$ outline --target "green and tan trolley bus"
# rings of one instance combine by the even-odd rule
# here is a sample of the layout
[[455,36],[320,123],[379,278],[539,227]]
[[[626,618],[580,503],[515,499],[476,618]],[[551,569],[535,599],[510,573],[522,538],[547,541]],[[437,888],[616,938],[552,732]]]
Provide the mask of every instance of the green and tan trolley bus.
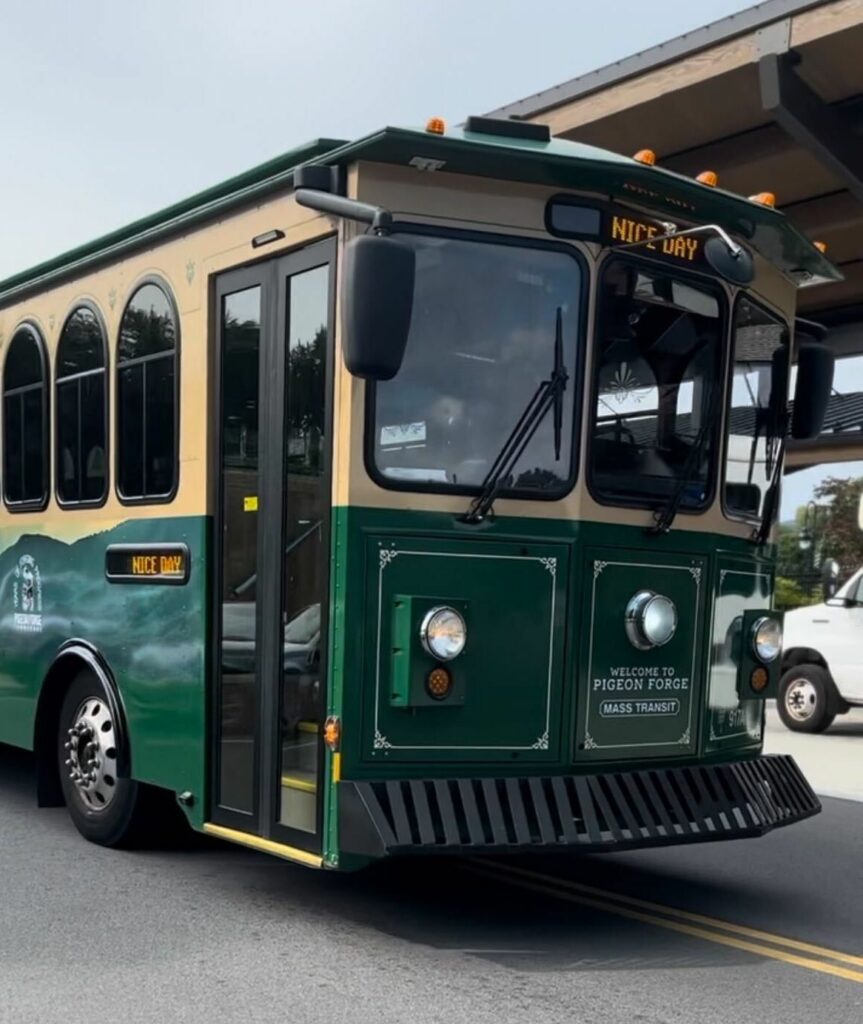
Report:
[[608,850],[758,835],[817,813],[820,805],[791,757],[762,755],[765,703],[777,690],[782,618],[772,611],[775,521],[785,438],[817,435],[832,377],[832,360],[816,325],[795,321],[795,290],[839,277],[833,265],[772,206],[770,195],[745,198],[723,191],[709,172],[692,179],[661,169],[647,150],[631,158],[555,138],[540,125],[473,117],[456,130],[433,118],[424,131],[387,128],[354,142],[322,139],[0,284],[0,489],[0,742],[34,751],[39,804],[66,805],[80,833],[101,845],[129,845],[178,812],[195,829],[311,866],[351,869],[392,854]]

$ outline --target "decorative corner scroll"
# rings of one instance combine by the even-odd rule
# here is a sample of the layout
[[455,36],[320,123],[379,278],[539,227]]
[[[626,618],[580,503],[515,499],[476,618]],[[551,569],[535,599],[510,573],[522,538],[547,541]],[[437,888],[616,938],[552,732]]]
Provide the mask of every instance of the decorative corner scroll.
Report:
[[599,560],[595,560],[593,565],[594,575],[595,580],[603,571],[609,563],[606,561]]
[[700,584],[702,570],[700,566],[689,566],[688,568],[696,584]]
[[108,293],[108,300],[109,308],[113,311],[116,305],[118,294],[116,288],[112,287]]
[[536,741],[531,745],[531,749],[542,750],[547,750],[549,747],[549,740],[548,731],[546,730],[542,735],[538,737]]
[[388,739],[376,729],[374,736],[373,746],[375,750],[387,750],[392,749],[392,745]]
[[723,585],[726,576],[728,575],[729,571],[728,569],[720,569],[719,579],[720,587]]
[[390,548],[381,548],[379,555],[381,569],[385,568],[386,566],[396,558],[399,552]]
[[686,729],[678,741],[678,745],[689,745],[691,742],[691,730],[688,725]]
[[48,316],[48,322],[50,330],[54,330],[56,319],[55,315],[53,313]]
[[583,744],[583,749],[590,750],[597,749],[598,745],[589,732],[586,732]]
[[186,278],[189,285],[191,285],[195,277],[196,269],[196,264],[194,260],[190,258],[186,264]]
[[556,557],[544,557],[539,559],[542,565],[553,577],[556,576],[557,561]]

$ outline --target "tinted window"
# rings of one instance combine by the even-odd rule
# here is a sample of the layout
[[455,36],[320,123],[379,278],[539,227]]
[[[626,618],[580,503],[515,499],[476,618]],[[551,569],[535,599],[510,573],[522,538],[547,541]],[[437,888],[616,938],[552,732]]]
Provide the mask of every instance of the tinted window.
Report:
[[788,331],[784,322],[744,297],[738,302],[735,319],[733,366],[726,452],[724,499],[726,509],[729,513],[760,518],[763,510],[765,496],[777,470],[781,437],[784,429],[788,386]]
[[118,431],[117,484],[121,496],[129,499],[166,498],[175,490],[177,478],[177,322],[172,303],[161,286],[149,283],[139,288],[126,307],[121,324],[118,351],[117,383]]
[[43,504],[47,496],[47,373],[44,347],[41,337],[31,327],[23,327],[16,332],[10,344],[4,367],[3,401],[4,441],[3,451],[4,473],[4,496],[7,503]]
[[394,380],[376,384],[371,444],[374,463],[382,482],[408,488],[469,491],[481,487],[503,447],[554,368],[556,330],[559,316],[562,330],[563,361],[569,377],[562,403],[560,447],[557,451],[553,413],[546,415],[520,454],[502,486],[504,492],[551,497],[566,490],[573,474],[573,411],[580,384],[576,371],[582,283],[580,264],[571,255],[558,250],[445,237],[399,235],[416,250],[416,283],[412,317],[404,360]]
[[107,430],[106,344],[100,321],[94,312],[86,307],[79,307],[69,317],[62,331],[57,351],[56,416],[56,445],[55,468],[58,499],[64,503],[98,503],[107,496],[107,463],[106,452]]
[[599,209],[594,208],[563,201],[556,201],[549,204],[548,213],[549,232],[566,237],[587,238],[597,238],[600,233],[602,215]]
[[708,498],[715,451],[715,425],[720,417],[721,299],[718,289],[662,270],[653,270],[616,260],[605,265],[600,283],[596,337],[594,422],[590,453],[591,480],[595,492],[611,502],[651,505],[665,501],[681,487],[680,507],[702,507]]

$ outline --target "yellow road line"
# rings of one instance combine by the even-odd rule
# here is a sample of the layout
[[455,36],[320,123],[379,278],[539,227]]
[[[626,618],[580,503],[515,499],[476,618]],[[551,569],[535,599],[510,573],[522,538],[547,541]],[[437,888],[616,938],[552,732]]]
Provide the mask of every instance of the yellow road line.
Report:
[[750,927],[729,922],[701,914],[657,903],[609,890],[605,890],[578,882],[536,872],[506,864],[494,863],[493,865],[482,864],[505,873],[510,873],[598,898],[649,911],[733,933],[846,964],[863,967],[863,957],[846,953]]
[[[465,867],[469,870],[553,897],[582,905],[637,921],[779,961],[863,984],[863,972],[805,957],[758,943],[737,938],[717,930],[710,930],[667,917],[663,917],[632,908],[613,901],[617,894],[609,893],[610,899],[606,900],[567,890],[558,884],[559,880],[533,873],[525,873],[543,881],[534,881],[532,877],[520,877],[523,872],[510,869],[501,872],[498,865],[466,863]],[[725,922],[717,922],[717,926],[724,926]]]

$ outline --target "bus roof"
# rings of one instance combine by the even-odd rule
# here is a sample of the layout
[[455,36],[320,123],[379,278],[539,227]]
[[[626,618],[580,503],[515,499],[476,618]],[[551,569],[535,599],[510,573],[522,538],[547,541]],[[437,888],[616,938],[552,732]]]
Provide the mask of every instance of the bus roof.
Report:
[[323,138],[315,140],[162,210],[0,282],[0,305],[26,293],[177,233],[292,186],[294,170],[302,164],[345,165],[360,160],[368,160],[534,184],[590,192],[696,223],[719,222],[800,284],[842,279],[839,270],[779,211],[676,173],[589,145],[556,138],[544,141],[517,137],[519,123],[514,121],[512,136],[453,128],[440,135],[421,130],[388,127],[353,142]]

